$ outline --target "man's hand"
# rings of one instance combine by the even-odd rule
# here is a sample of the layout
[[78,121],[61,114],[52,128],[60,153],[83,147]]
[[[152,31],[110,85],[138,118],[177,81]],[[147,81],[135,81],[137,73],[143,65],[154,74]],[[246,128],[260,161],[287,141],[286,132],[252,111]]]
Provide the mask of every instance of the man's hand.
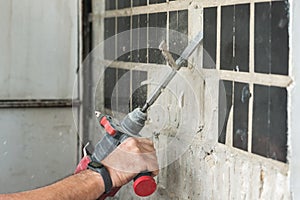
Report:
[[152,172],[152,175],[155,176],[158,174],[158,166],[156,154],[154,146],[152,141],[148,139],[144,138],[129,138],[119,145],[117,149],[116,149],[101,162],[106,167],[110,174],[113,183],[113,187],[119,187],[124,185],[130,181],[139,173],[143,171],[148,171]]
[[[143,138],[128,138],[121,144],[106,158],[102,162],[106,167],[110,174],[113,183],[113,187],[119,187],[129,182],[139,173],[143,171],[151,171],[153,176],[158,175],[158,165],[155,150],[151,140]],[[61,200],[80,199],[93,200],[99,198],[99,196],[103,194],[105,190],[105,186],[102,178],[100,174],[91,170],[84,170],[79,173],[66,178],[51,185],[34,190],[11,194],[0,194],[0,200],[38,200],[42,198],[50,200]]]

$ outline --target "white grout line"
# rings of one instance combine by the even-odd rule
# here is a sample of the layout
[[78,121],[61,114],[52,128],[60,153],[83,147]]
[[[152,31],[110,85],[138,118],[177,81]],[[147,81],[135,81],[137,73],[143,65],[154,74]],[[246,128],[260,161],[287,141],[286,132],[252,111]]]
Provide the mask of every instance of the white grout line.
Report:
[[248,152],[252,152],[252,133],[253,129],[252,131],[253,117],[253,110],[254,94],[254,85],[255,84],[251,83],[249,84],[249,88],[251,96],[249,99],[249,105],[248,110],[249,108],[248,117]]
[[226,80],[237,81],[235,82],[250,83],[264,85],[269,86],[284,87],[288,87],[292,82],[292,81],[291,77],[283,75],[269,74],[258,73],[238,72],[232,71],[220,70],[219,75],[220,73],[220,79]]
[[[250,3],[250,19],[249,17],[250,22],[249,35],[249,71],[252,75],[254,72],[254,31],[255,9],[255,5],[252,1],[252,3]],[[252,138],[253,132],[252,134],[253,115],[253,111],[254,91],[254,85],[255,84],[251,83],[249,84],[249,88],[251,96],[249,99],[249,105],[248,110],[249,108],[248,117],[248,152],[251,152],[252,150]]]
[[188,9],[189,5],[192,4],[192,3],[201,7],[213,7],[220,6],[235,5],[239,4],[256,3],[264,2],[277,1],[283,1],[281,0],[225,0],[221,1],[213,0],[195,0],[193,1],[181,0],[169,2],[156,4],[149,4],[149,0],[148,0],[146,6],[140,6],[121,9],[115,10],[109,10],[105,11],[104,17],[123,16],[137,15],[140,14],[151,13],[164,12],[181,10]]
[[220,0],[195,0],[195,2],[199,2],[200,5],[204,7],[208,7],[223,6],[234,5],[243,4],[252,3],[250,2],[257,3],[263,2],[278,1],[283,1],[281,0]]
[[145,6],[141,6],[128,8],[116,10],[107,10],[104,15],[104,17],[121,16],[127,16],[143,14],[147,13],[151,14],[152,13],[164,12],[181,10],[188,9],[188,7],[190,3],[189,1],[174,1],[176,2],[171,2],[156,4],[152,4]]

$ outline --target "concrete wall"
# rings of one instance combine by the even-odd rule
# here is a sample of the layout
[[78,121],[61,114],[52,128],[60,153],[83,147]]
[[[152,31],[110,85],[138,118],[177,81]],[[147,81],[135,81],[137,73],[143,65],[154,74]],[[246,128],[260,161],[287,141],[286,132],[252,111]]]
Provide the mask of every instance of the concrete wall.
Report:
[[291,21],[290,34],[291,38],[290,42],[291,52],[291,57],[290,62],[292,66],[291,72],[295,82],[291,91],[291,95],[290,108],[291,112],[290,115],[291,119],[290,134],[290,149],[291,153],[290,162],[290,178],[291,190],[293,199],[300,199],[300,170],[299,172],[300,166],[300,147],[299,143],[300,139],[299,133],[300,127],[299,121],[300,103],[300,88],[299,84],[300,72],[299,66],[300,62],[299,54],[300,50],[300,41],[299,37],[300,32],[300,28],[298,25],[300,18],[300,2],[295,0],[291,0]]
[[[0,0],[0,108],[0,125],[1,129],[0,138],[0,193],[14,192],[31,189],[49,184],[62,178],[72,173],[77,163],[78,145],[78,137],[74,117],[77,118],[78,113],[73,111],[70,105],[72,98],[78,99],[76,80],[78,76],[76,72],[78,65],[78,0]],[[64,102],[65,107],[58,108],[56,100]],[[50,100],[51,105],[39,100]],[[26,100],[38,101],[34,105]],[[21,99],[24,105],[19,104]],[[75,93],[72,92],[75,85]]]
[[68,108],[30,108],[25,109],[0,109],[0,125],[1,129],[0,142],[0,193],[4,193],[13,192],[31,189],[47,185],[71,174],[76,166],[77,158],[77,139],[76,130],[73,117],[72,109]]
[[76,79],[77,59],[77,34],[77,1],[69,1],[24,0],[20,1],[12,0],[0,0],[0,25],[1,29],[0,36],[0,42],[1,46],[0,51],[0,95],[1,99],[27,99],[42,98],[46,99],[61,98],[72,98],[73,85]]

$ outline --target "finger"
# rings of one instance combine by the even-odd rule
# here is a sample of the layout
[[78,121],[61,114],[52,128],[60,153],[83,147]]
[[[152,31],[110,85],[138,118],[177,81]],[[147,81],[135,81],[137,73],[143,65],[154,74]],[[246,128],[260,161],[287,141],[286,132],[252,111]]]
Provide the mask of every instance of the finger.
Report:
[[153,143],[153,141],[147,138],[136,138],[140,143],[147,144],[147,145],[154,146]]
[[159,168],[159,167],[156,155],[147,155],[146,159],[145,157],[145,161],[147,164],[147,169],[148,171],[152,171],[158,173],[156,172]]
[[157,163],[157,157],[155,153],[145,153],[144,152],[143,157],[146,163],[149,159],[149,161],[156,161]]
[[142,143],[146,144],[153,145],[153,143],[150,139],[146,138],[138,137],[129,137],[123,141],[122,144],[127,144],[131,145],[133,143]]
[[151,153],[156,152],[155,147],[153,145],[143,144],[139,144],[139,148],[140,148],[142,152],[147,153],[147,152]]
[[152,171],[152,177],[154,177],[158,175],[159,174],[159,170],[154,170],[156,171]]
[[119,148],[125,151],[129,151],[137,153],[139,152],[143,153],[150,152],[154,152],[155,150],[153,143],[151,140],[144,138],[127,138],[124,143],[121,144],[118,148]]
[[152,161],[154,162],[148,163],[147,170],[153,172],[151,173],[155,176],[158,175],[159,169],[158,163],[154,160]]

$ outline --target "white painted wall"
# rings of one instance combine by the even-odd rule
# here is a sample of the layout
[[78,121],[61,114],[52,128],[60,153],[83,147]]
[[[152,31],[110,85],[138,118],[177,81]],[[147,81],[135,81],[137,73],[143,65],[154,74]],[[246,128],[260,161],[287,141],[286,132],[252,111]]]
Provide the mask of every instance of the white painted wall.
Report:
[[300,59],[299,55],[300,51],[300,37],[299,39],[300,31],[299,23],[300,17],[300,2],[296,0],[291,0],[291,10],[290,14],[291,18],[290,31],[290,47],[291,55],[290,62],[292,67],[291,72],[292,70],[292,76],[295,82],[291,90],[290,113],[291,120],[290,133],[290,177],[291,191],[293,199],[300,199],[300,144],[299,146],[300,138],[300,125],[299,121],[300,109],[300,71],[299,67],[300,63]]
[[54,108],[48,109],[37,108],[33,109],[0,109],[0,125],[1,129],[0,140],[0,193],[14,192],[31,189],[47,185],[71,174],[75,168],[77,160],[77,137],[72,110],[71,108]]
[[[78,0],[0,0],[0,100],[49,99],[65,99],[78,98],[78,94],[73,95],[74,83],[78,76],[76,72],[78,64]],[[14,192],[31,189],[49,184],[73,173],[76,166],[78,149],[77,145],[78,139],[74,118],[79,113],[73,113],[72,107],[64,108],[10,108],[0,109],[0,193]]]
[[69,0],[53,0],[49,1],[45,0],[0,0],[0,65],[0,99],[29,99],[42,98],[46,99],[61,98],[72,98],[73,86],[76,79],[77,59],[78,50],[77,46],[78,40],[77,1]]

